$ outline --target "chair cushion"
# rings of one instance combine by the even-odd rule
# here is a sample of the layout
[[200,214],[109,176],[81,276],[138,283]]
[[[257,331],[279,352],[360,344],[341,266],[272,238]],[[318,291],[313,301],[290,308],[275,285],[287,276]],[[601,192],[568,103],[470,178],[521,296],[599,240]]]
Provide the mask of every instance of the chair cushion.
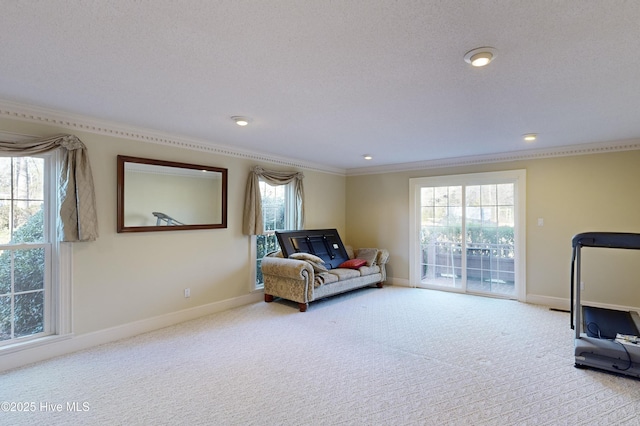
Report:
[[341,268],[358,269],[361,267],[366,265],[367,261],[364,259],[355,258],[357,259],[351,259],[346,261],[342,263],[337,267]]
[[366,260],[368,266],[372,266],[376,265],[376,263],[378,252],[378,248],[362,248],[357,251],[356,256],[358,259],[362,259]]
[[314,273],[319,273],[329,271],[324,265],[324,261],[320,258],[314,255],[307,253],[294,253],[289,256],[289,258],[298,260],[302,260],[307,262],[313,267]]
[[362,274],[357,270],[345,268],[336,268],[330,270],[329,273],[338,276],[338,277],[340,281],[358,277]]

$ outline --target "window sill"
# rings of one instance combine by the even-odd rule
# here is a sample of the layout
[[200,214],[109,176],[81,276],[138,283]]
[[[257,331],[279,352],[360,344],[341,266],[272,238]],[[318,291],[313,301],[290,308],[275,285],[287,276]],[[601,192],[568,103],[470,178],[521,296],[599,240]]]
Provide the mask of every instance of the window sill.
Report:
[[61,341],[67,340],[73,337],[72,333],[68,334],[62,335],[51,335],[39,338],[32,339],[27,341],[19,342],[0,347],[0,355],[15,353],[23,350],[30,349],[38,347]]

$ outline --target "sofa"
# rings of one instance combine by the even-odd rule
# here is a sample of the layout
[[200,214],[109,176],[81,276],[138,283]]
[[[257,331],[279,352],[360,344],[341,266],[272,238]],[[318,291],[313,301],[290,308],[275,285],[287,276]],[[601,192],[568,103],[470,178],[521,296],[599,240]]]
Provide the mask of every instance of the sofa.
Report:
[[386,249],[368,248],[353,250],[349,247],[345,246],[349,259],[335,267],[328,266],[320,257],[307,253],[294,253],[285,258],[280,251],[266,256],[262,259],[261,266],[264,283],[264,296],[265,302],[271,302],[277,297],[297,302],[300,312],[305,312],[310,302],[323,298],[355,289],[373,285],[382,288],[386,277],[386,264],[390,253]]

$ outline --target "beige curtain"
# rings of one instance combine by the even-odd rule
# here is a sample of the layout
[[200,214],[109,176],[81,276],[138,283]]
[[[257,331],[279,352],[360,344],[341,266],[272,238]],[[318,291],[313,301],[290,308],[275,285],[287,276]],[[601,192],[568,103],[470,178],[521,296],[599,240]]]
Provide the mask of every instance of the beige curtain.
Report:
[[260,178],[272,185],[284,185],[294,181],[295,203],[295,207],[294,217],[296,229],[302,229],[304,225],[304,201],[303,181],[304,175],[300,172],[283,172],[266,170],[258,166],[254,166],[251,171],[248,178],[245,201],[243,224],[243,233],[246,235],[259,235],[264,233],[261,196],[259,188],[259,182]]
[[59,179],[59,199],[60,205],[58,235],[58,239],[65,242],[94,241],[98,236],[98,227],[94,187],[90,164],[85,145],[74,135],[58,135],[24,142],[6,142],[0,141],[0,153],[10,156],[28,156],[42,153],[59,148],[63,149],[63,159],[61,175]]

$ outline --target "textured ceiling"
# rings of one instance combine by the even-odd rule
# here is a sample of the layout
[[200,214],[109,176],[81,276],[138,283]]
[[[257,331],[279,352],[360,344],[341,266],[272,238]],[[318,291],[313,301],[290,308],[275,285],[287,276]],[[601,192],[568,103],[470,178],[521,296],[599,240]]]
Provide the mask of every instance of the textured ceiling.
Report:
[[[401,0],[290,1],[211,0],[152,1],[0,0],[0,99],[77,114],[204,141],[219,146],[251,151],[345,169],[640,138],[640,2],[591,0],[537,1]],[[487,68],[474,68],[462,61],[467,51],[480,46],[494,46],[499,54]],[[250,116],[252,124],[242,129],[229,120],[232,115]],[[520,135],[531,132],[540,134],[535,144],[525,144]],[[371,154],[375,159],[366,162],[362,154]]]

